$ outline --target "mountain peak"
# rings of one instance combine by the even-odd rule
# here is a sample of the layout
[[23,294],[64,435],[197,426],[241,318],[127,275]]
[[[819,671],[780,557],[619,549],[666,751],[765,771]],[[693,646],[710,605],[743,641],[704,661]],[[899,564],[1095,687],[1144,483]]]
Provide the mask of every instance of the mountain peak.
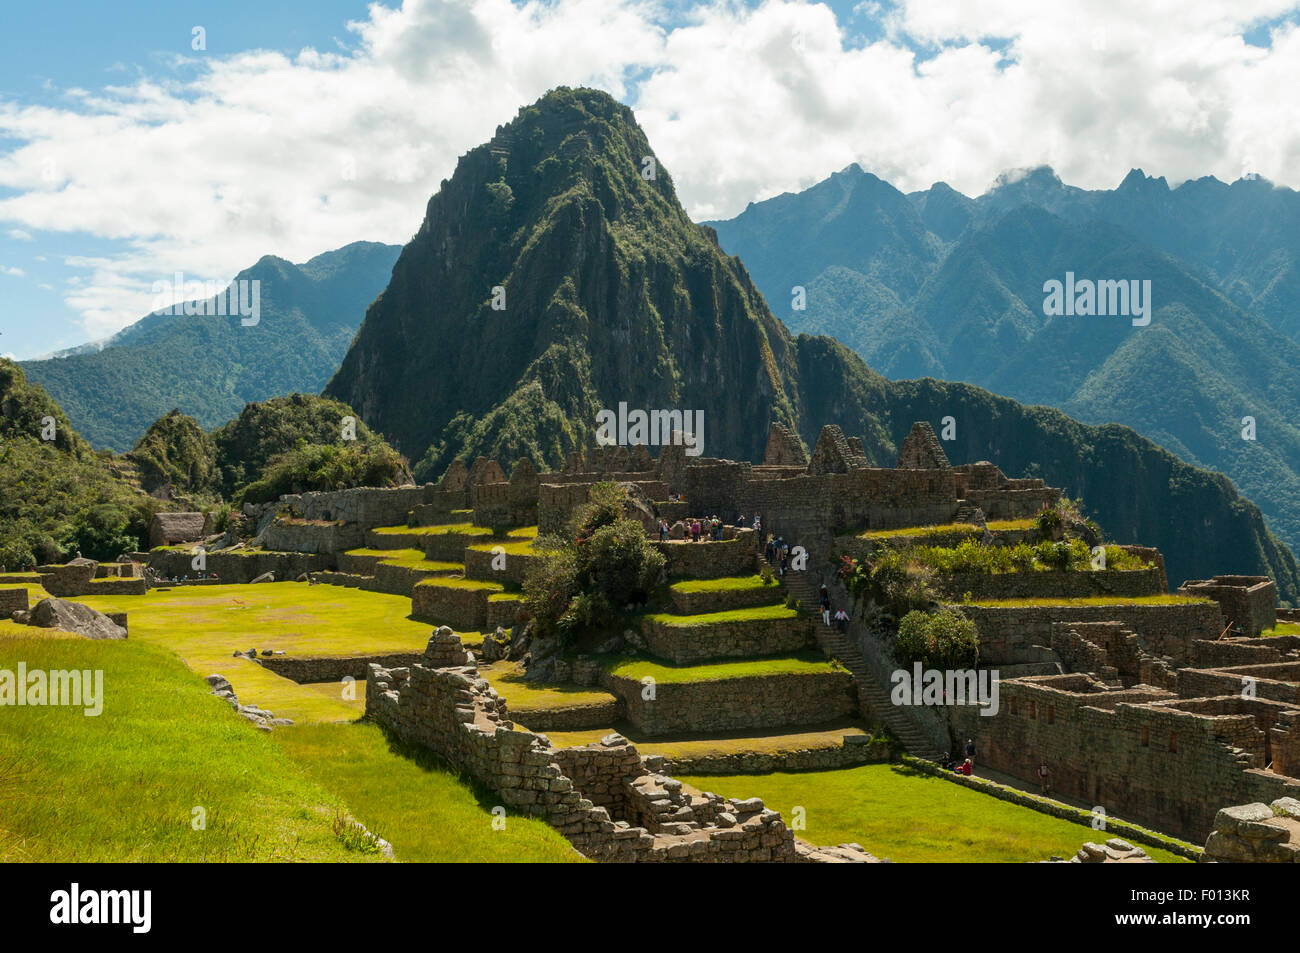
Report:
[[1149,177],[1139,168],[1133,168],[1125,177],[1119,186],[1116,192],[1148,192],[1152,191],[1169,192],[1169,186],[1164,176],[1156,177]]

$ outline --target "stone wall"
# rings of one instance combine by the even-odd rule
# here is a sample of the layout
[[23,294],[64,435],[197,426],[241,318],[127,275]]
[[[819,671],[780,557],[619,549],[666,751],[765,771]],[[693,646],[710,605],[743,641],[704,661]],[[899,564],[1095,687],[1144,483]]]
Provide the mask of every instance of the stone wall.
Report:
[[346,676],[363,683],[367,677],[370,665],[375,664],[385,668],[408,666],[418,662],[424,657],[421,652],[378,655],[322,657],[266,656],[255,660],[262,666],[278,675],[299,683],[341,682]]
[[[332,569],[334,564],[333,556],[292,552],[278,552],[237,550],[206,554],[206,571],[217,575],[221,584],[238,584],[247,583],[268,572],[273,572],[277,581],[295,580],[300,574]],[[195,576],[199,573],[193,567],[194,554],[189,552],[157,551],[150,554],[148,568],[165,578]]]
[[853,716],[857,712],[856,692],[851,674],[841,671],[753,676],[686,683],[657,682],[653,700],[644,699],[642,682],[601,671],[600,685],[625,700],[628,721],[649,736],[696,732],[714,732],[822,724]]
[[415,585],[412,597],[412,616],[417,619],[447,625],[459,631],[475,631],[483,629],[486,624],[488,600],[491,593],[503,591],[498,587],[468,587],[438,585],[436,580],[428,580]]
[[93,580],[86,588],[84,595],[144,595],[149,591],[145,578],[136,578],[122,577],[120,578],[109,578]]
[[1158,656],[1169,656],[1180,664],[1189,664],[1194,657],[1193,644],[1197,639],[1216,638],[1219,632],[1219,611],[1214,603],[1186,603],[1164,604],[1118,603],[1111,605],[1014,606],[996,607],[963,604],[954,606],[974,621],[979,631],[981,664],[1012,664],[1042,661],[1034,646],[1051,646],[1051,628],[1053,622],[1094,622],[1115,621],[1142,637],[1149,651]]
[[1194,697],[1239,694],[1249,688],[1259,697],[1300,706],[1300,662],[1261,663],[1214,669],[1184,668],[1178,672],[1177,689],[1181,697]]
[[1111,596],[1126,598],[1164,594],[1162,571],[1156,568],[1137,570],[1037,571],[994,573],[956,573],[935,575],[933,583],[937,591],[951,598],[960,598],[969,591],[976,600],[1076,598]]
[[814,643],[812,621],[802,616],[787,619],[753,620],[693,625],[647,619],[642,625],[642,634],[652,655],[679,665],[687,665],[713,659],[736,658],[785,654],[799,651]]
[[[959,707],[953,711],[957,737],[974,737],[977,747],[976,770],[985,765],[1035,784],[1038,760],[1047,759],[1054,790],[1162,831],[1199,841],[1210,831],[1214,804],[1257,798],[1264,791],[1275,797],[1300,791],[1300,781],[1265,769],[1271,753],[1287,746],[1297,712],[1275,702],[1230,697],[1189,701],[1150,687],[1113,691],[1081,674],[1007,680],[1000,683],[1000,713],[990,718]],[[1267,734],[1259,728],[1262,721],[1270,726]]]
[[658,549],[667,559],[667,572],[670,578],[686,578],[699,579],[751,575],[756,571],[758,558],[756,536],[752,529],[741,529],[732,540],[690,542],[686,540],[652,541],[651,545]]
[[[423,746],[499,795],[504,805],[548,820],[585,856],[602,861],[641,862],[684,861],[744,862],[828,859],[832,852],[799,846],[777,812],[766,809],[760,800],[736,801],[713,795],[686,795],[680,782],[654,771],[662,759],[643,759],[633,746],[615,734],[579,750],[557,751],[544,736],[515,729],[504,702],[480,675],[456,637],[444,628],[433,634],[422,663],[393,669],[372,666],[366,684],[366,714],[406,740]],[[847,852],[853,856],[835,859],[871,859],[861,852]]]
[[28,590],[24,587],[16,588],[0,589],[0,619],[8,619],[14,611],[27,611],[29,607]]
[[891,761],[896,753],[892,744],[885,739],[848,735],[840,746],[832,747],[817,747],[769,752],[706,753],[698,755],[680,755],[665,759],[665,770],[671,773],[710,775],[764,774],[779,771],[820,771],[841,769],[869,763],[882,763]]
[[1273,627],[1276,622],[1276,587],[1268,577],[1219,575],[1210,580],[1187,581],[1180,587],[1178,592],[1189,595],[1207,597],[1219,604],[1224,627],[1231,625],[1242,630],[1247,637],[1257,637],[1260,632]]
[[356,488],[283,496],[273,505],[288,509],[297,517],[311,521],[340,522],[355,524],[363,531],[374,527],[407,524],[412,508],[427,502],[426,497],[434,488],[430,485],[389,488]]
[[312,522],[293,519],[276,519],[266,530],[262,537],[261,544],[266,550],[324,554],[334,554],[361,547],[365,541],[365,527],[362,523]]
[[675,610],[683,614],[696,614],[735,610],[779,603],[783,601],[781,587],[775,583],[751,589],[722,589],[698,591],[683,591],[674,586],[668,590]]
[[486,550],[471,548],[464,548],[463,553],[465,575],[469,578],[520,586],[529,570],[544,561],[545,557],[539,554],[504,552],[504,563],[500,569],[494,568],[493,564],[497,557],[490,549]]

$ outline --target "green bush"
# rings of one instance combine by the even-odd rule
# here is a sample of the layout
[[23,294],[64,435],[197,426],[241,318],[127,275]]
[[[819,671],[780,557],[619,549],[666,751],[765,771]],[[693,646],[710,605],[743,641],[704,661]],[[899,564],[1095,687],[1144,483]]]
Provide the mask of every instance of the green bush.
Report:
[[943,609],[932,613],[916,610],[909,612],[900,622],[895,645],[895,654],[900,664],[908,667],[919,661],[924,667],[944,670],[967,669],[974,668],[978,662],[978,632],[974,623],[959,611]]
[[625,608],[642,604],[665,580],[666,559],[650,543],[639,520],[625,517],[626,491],[612,482],[593,485],[588,501],[570,522],[570,539],[545,538],[536,545],[549,556],[530,569],[523,582],[525,611],[535,620],[539,636],[557,635],[566,641],[579,633],[600,631],[616,627]]

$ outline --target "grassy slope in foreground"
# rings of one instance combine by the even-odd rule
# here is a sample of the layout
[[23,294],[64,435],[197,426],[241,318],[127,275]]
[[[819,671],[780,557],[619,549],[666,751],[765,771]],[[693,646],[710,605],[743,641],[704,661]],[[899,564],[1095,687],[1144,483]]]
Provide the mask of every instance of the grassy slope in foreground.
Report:
[[[762,798],[767,806],[790,818],[793,806],[806,808],[807,829],[797,835],[819,846],[854,841],[878,857],[900,862],[1026,862],[1072,856],[1084,842],[1105,838],[1088,827],[1034,811],[898,765],[880,764],[828,771],[730,776],[679,776],[685,783],[726,796]],[[1142,845],[1146,852],[1160,862],[1187,862],[1173,853]]]
[[[31,670],[103,670],[103,713],[89,718],[81,707],[27,707],[2,709],[4,728],[0,736],[0,861],[215,861],[356,860],[376,857],[347,851],[331,829],[336,810],[346,810],[342,800],[319,787],[283,757],[275,742],[236,714],[166,649],[137,642],[101,642],[61,636],[13,636],[23,629],[6,622],[0,634],[0,668],[16,671],[20,660]],[[191,827],[196,806],[206,811],[206,830]]]
[[391,739],[375,724],[357,723],[302,726],[275,732],[276,741],[323,787],[346,800],[357,820],[393,843],[396,861],[433,862],[582,862],[582,858],[557,831],[540,819],[508,814],[504,830],[494,830],[492,808],[500,802],[492,793],[459,779],[425,750]]

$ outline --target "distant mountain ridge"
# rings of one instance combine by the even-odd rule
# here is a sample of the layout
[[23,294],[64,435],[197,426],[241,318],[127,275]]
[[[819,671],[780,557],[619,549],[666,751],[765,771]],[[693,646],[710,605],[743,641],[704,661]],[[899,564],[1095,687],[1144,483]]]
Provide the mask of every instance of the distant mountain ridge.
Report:
[[[742,258],[775,311],[797,330],[830,334],[850,345],[874,368],[894,379],[931,377],[971,382],[1023,401],[1056,407],[1085,422],[1126,424],[1187,460],[1225,473],[1259,504],[1284,541],[1300,545],[1300,390],[1290,383],[1300,359],[1300,286],[1295,269],[1300,250],[1300,194],[1257,180],[1196,179],[1175,189],[1134,169],[1112,192],[1067,187],[1047,168],[1004,177],[987,193],[973,200],[942,184],[907,195],[853,165],[805,191],[755,203],[729,222],[713,223],[723,247]],[[1043,283],[1069,273],[1085,279],[1151,279],[1154,310],[1152,324],[1139,329],[1123,318],[1045,315]],[[807,310],[792,310],[791,286],[806,287]],[[1258,440],[1241,439],[1245,417],[1255,418]]]
[[[560,88],[523,110],[489,142],[467,152],[427,206],[425,221],[394,266],[392,281],[371,307],[326,395],[345,401],[418,465],[417,477],[436,480],[455,457],[492,456],[507,466],[524,456],[540,467],[558,467],[568,452],[593,445],[598,411],[612,407],[705,411],[705,455],[758,460],[772,420],[791,425],[810,446],[825,422],[861,437],[871,463],[891,467],[912,421],[957,417],[957,440],[945,446],[954,462],[992,459],[1013,475],[1037,475],[1077,496],[1117,540],[1160,545],[1173,581],[1218,572],[1268,573],[1286,599],[1300,598],[1300,572],[1290,551],[1268,532],[1260,512],[1221,476],[1197,469],[1123,427],[1089,427],[1044,407],[1028,407],[965,384],[926,381],[890,383],[834,339],[790,332],[770,311],[745,268],[755,260],[775,271],[807,249],[844,249],[853,256],[844,280],[923,327],[905,301],[927,288],[928,275],[914,272],[920,261],[934,274],[950,256],[950,242],[924,224],[928,219],[946,234],[964,234],[962,197],[937,191],[921,204],[878,181],[860,197],[848,181],[833,181],[818,194],[818,227],[784,240],[781,231],[798,218],[798,204],[787,195],[762,209],[768,248],[748,247],[744,262],[723,252],[713,229],[690,222],[661,163],[650,178],[641,175],[654,151],[629,109],[598,90]],[[1007,333],[1041,324],[1007,288],[985,283],[979,292],[1008,305]],[[846,228],[845,210],[877,223],[871,230]],[[932,344],[935,360],[946,356],[938,338]],[[888,327],[871,331],[889,340]]]
[[298,391],[318,393],[336,369],[360,323],[366,307],[384,289],[400,247],[368,242],[358,242],[318,255],[300,266],[268,254],[233,280],[260,281],[260,318],[255,325],[243,326],[238,315],[151,313],[103,342],[73,349],[63,357],[21,362],[29,379],[43,387],[63,408],[77,428],[94,447],[128,451],[154,421],[176,408],[194,417],[208,430],[238,415],[245,404]]

